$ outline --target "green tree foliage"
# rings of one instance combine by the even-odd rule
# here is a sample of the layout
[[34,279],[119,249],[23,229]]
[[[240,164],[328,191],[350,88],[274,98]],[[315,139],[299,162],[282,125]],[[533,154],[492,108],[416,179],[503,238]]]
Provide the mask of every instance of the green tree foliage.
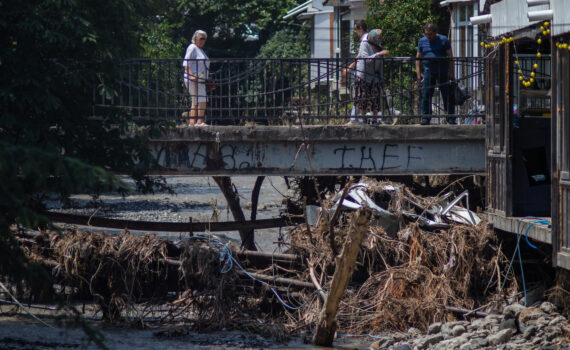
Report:
[[46,194],[63,198],[78,191],[91,193],[111,189],[124,189],[123,183],[106,171],[130,171],[135,168],[133,160],[138,159],[143,163],[149,159],[143,139],[124,138],[125,118],[107,114],[103,120],[91,120],[93,96],[102,93],[111,96],[113,91],[105,82],[114,80],[114,70],[120,60],[137,55],[140,51],[138,31],[141,25],[141,15],[147,11],[134,0],[30,0],[26,1],[2,0],[0,4],[0,252],[0,275],[11,275],[16,280],[35,281],[22,263],[23,258],[8,227],[16,223],[25,227],[36,227],[43,222],[40,213]]
[[367,23],[370,28],[381,28],[383,31],[383,47],[390,50],[392,56],[415,56],[417,51],[417,45],[418,41],[423,35],[423,29],[424,25],[430,22],[436,23],[440,28],[440,33],[446,34],[449,20],[447,10],[440,7],[438,0],[366,0],[369,8],[367,15]]
[[[172,58],[181,57],[189,43],[194,32],[198,29],[205,30],[209,36],[205,49],[210,57],[255,57],[261,47],[273,33],[283,28],[291,22],[282,19],[286,11],[298,5],[297,0],[168,0],[158,3],[155,7],[157,14],[146,21],[147,29],[144,38],[145,56],[157,58]],[[259,40],[246,40],[247,32],[253,29],[258,31]]]
[[309,28],[307,25],[303,25],[300,29],[294,30],[290,28],[285,28],[276,32],[261,48],[257,57],[260,58],[304,58],[310,56],[310,47]]

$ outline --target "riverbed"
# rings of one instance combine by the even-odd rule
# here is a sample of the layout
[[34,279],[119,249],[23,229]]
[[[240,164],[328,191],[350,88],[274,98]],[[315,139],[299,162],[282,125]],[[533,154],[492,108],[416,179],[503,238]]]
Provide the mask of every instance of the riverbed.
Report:
[[[50,202],[50,210],[61,212],[85,215],[92,215],[115,219],[163,222],[198,222],[235,221],[227,206],[225,198],[217,185],[211,177],[199,176],[167,176],[163,178],[175,194],[171,194],[163,191],[152,194],[146,194],[136,193],[134,182],[127,178],[122,178],[134,192],[123,197],[117,193],[103,193],[96,199],[86,194],[76,194],[71,196],[70,206],[63,206],[60,202],[54,201]],[[259,196],[257,219],[267,219],[279,217],[285,209],[283,202],[287,196],[293,196],[283,177],[273,177],[265,177]],[[269,252],[278,252],[283,249],[276,242],[285,239],[286,228],[255,230],[255,243],[259,250]],[[245,217],[249,219],[251,215],[251,194],[257,177],[249,176],[232,177],[232,182],[237,190]],[[215,233],[215,235],[229,242],[240,243],[238,231]],[[151,232],[162,238],[174,239],[186,236],[188,232]],[[109,233],[120,233],[120,230],[103,230]],[[133,231],[134,234],[143,234],[149,232]],[[96,231],[103,231],[99,228],[91,228]]]

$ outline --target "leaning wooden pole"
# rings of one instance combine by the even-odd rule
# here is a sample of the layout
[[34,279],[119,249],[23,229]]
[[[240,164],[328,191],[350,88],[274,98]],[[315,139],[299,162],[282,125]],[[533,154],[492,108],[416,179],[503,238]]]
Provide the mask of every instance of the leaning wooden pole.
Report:
[[[234,218],[234,220],[242,223],[246,222],[245,216],[239,202],[239,197],[237,193],[233,188],[230,177],[226,176],[214,176],[213,178],[221,190],[226,200]],[[242,243],[242,247],[246,249],[256,251],[257,249],[254,242],[254,229],[239,229],[239,232]]]
[[313,344],[321,346],[332,346],[337,327],[336,316],[340,300],[343,295],[354,270],[361,243],[367,235],[372,211],[368,208],[361,208],[353,215],[344,245],[340,254],[336,259],[335,270],[328,294],[323,307],[320,313],[315,333],[313,339]]

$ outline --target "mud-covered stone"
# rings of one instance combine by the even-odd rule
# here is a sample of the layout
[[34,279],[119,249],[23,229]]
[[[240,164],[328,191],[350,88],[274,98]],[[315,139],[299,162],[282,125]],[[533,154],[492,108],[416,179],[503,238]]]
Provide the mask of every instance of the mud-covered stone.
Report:
[[526,307],[522,305],[518,304],[513,304],[508,306],[503,310],[503,314],[505,318],[505,319],[516,318],[517,318],[521,311],[525,309]]
[[506,329],[502,330],[497,333],[491,335],[487,338],[489,342],[489,344],[493,345],[497,345],[502,344],[508,341],[512,336],[512,330],[510,329]]
[[540,309],[544,312],[548,314],[551,314],[556,311],[556,306],[550,302],[544,302],[540,305]]
[[431,334],[435,334],[440,332],[442,327],[442,323],[440,322],[435,322],[429,326],[428,331],[427,333],[431,335]]

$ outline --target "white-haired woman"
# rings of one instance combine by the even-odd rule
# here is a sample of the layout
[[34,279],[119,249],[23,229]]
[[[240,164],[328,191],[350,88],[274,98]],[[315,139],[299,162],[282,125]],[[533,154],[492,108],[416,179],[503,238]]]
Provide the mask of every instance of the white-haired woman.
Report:
[[210,64],[209,59],[203,49],[207,39],[207,33],[202,30],[197,30],[193,35],[192,42],[187,48],[183,62],[184,72],[184,81],[192,99],[190,114],[189,125],[205,126],[204,119],[207,99],[206,94],[206,81],[208,77],[208,73]]

